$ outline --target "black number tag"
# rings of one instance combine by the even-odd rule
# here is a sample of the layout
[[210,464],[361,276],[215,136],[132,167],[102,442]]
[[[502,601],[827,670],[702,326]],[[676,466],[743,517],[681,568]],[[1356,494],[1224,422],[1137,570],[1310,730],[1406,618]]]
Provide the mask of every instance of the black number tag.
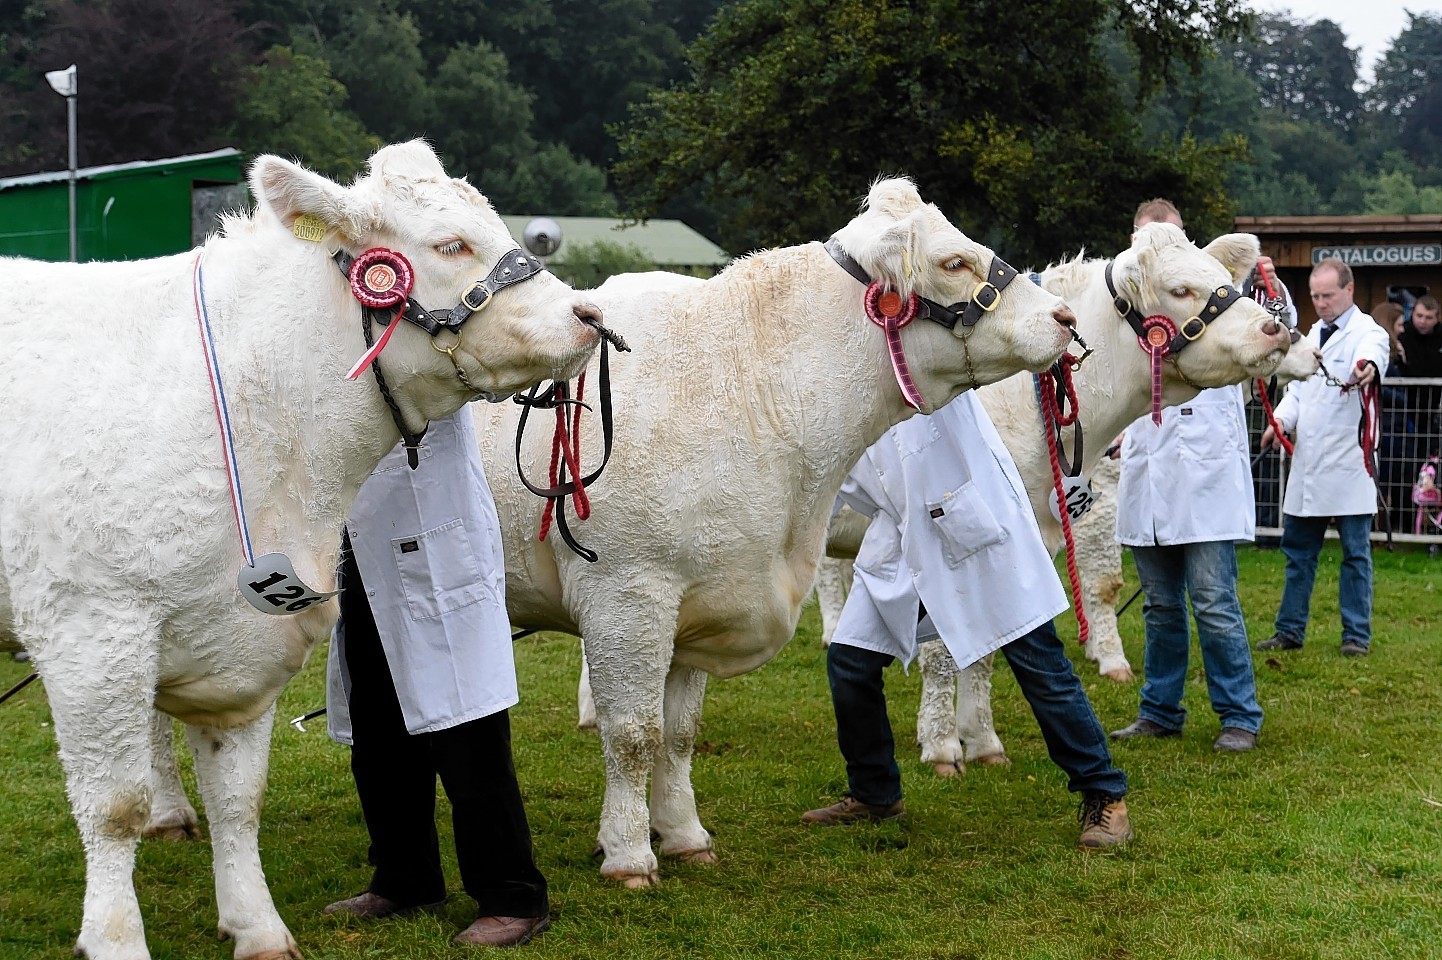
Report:
[[336,595],[339,591],[321,592],[312,590],[298,577],[289,558],[282,553],[272,553],[256,559],[255,567],[242,566],[237,580],[238,590],[252,606],[264,613],[281,616],[297,614]]

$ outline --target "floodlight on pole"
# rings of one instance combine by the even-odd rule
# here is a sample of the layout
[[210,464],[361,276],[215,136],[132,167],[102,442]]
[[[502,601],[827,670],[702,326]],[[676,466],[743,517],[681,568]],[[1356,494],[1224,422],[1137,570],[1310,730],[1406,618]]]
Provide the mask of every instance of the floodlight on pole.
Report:
[[76,205],[76,189],[78,173],[77,122],[78,83],[77,66],[73,64],[66,69],[46,72],[45,77],[52,89],[67,100],[69,156],[69,249],[71,262],[78,262],[78,247]]

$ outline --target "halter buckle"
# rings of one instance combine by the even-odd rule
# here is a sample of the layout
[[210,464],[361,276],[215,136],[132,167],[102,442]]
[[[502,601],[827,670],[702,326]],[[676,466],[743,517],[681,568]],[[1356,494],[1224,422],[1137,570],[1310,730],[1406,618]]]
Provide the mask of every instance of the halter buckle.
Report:
[[[473,313],[478,312],[488,305],[493,296],[493,292],[478,285],[465,292],[461,298],[461,303]],[[484,298],[478,303],[471,303],[471,296],[478,290],[484,294]]]
[[1127,300],[1119,295],[1113,297],[1113,306],[1118,316],[1124,319],[1128,319],[1133,310],[1133,305]]
[[[971,299],[982,311],[988,313],[994,311],[999,302],[1000,290],[989,280],[984,280],[979,282],[972,292]],[[983,299],[983,295],[987,290],[991,291],[989,301]]]
[[[1180,333],[1188,342],[1194,342],[1203,336],[1207,328],[1206,323],[1196,316],[1193,316],[1183,323]],[[1196,329],[1195,335],[1188,332],[1192,329]]]

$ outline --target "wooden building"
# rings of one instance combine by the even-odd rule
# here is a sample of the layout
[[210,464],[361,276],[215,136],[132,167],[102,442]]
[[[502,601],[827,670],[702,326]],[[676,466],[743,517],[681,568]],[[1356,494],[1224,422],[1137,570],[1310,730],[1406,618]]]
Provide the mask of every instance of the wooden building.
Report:
[[1263,253],[1273,257],[1279,276],[1295,297],[1301,328],[1307,330],[1317,317],[1308,297],[1308,279],[1312,267],[1326,257],[1339,257],[1353,269],[1356,305],[1366,312],[1376,303],[1390,299],[1400,303],[1428,293],[1442,297],[1442,213],[1375,216],[1264,216],[1235,218],[1235,230],[1258,235]]

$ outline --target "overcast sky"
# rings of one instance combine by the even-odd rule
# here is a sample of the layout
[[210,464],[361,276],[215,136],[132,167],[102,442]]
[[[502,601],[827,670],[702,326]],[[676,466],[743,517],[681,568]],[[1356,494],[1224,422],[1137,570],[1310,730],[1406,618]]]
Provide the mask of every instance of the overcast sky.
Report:
[[1375,62],[1408,22],[1404,7],[1415,13],[1435,12],[1437,0],[1249,0],[1252,8],[1262,12],[1290,11],[1294,17],[1308,21],[1329,19],[1338,24],[1347,37],[1348,47],[1360,48],[1359,73],[1364,82],[1371,82]]

